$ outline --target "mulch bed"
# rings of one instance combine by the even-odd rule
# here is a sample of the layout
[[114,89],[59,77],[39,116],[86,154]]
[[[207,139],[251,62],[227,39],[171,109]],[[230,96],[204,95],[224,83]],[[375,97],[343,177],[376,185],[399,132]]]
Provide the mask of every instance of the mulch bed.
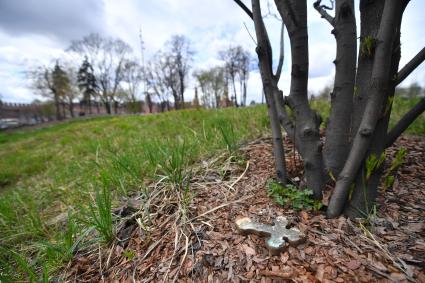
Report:
[[[108,248],[95,248],[77,253],[72,263],[64,271],[67,281],[86,282],[167,282],[171,281],[184,282],[396,282],[425,282],[425,139],[418,137],[402,137],[395,146],[388,150],[389,155],[394,156],[397,147],[407,147],[406,163],[398,170],[394,188],[379,196],[376,215],[371,225],[366,227],[345,218],[327,219],[322,212],[299,212],[276,205],[267,194],[266,185],[274,173],[271,143],[269,138],[258,139],[243,146],[242,152],[249,165],[232,162],[220,167],[208,161],[203,162],[191,181],[191,189],[194,195],[189,208],[189,219],[181,229],[177,221],[172,221],[163,213],[153,213],[151,229],[145,228],[134,220],[138,217],[136,213],[123,225],[118,234],[120,239],[130,236],[128,240],[118,241]],[[265,247],[264,238],[254,235],[245,236],[238,233],[234,222],[238,217],[247,216],[269,224],[279,215],[284,215],[297,227],[306,234],[306,242],[295,247],[289,247],[278,256],[272,256]],[[299,175],[302,171],[301,161],[294,154],[293,147],[286,141],[287,160],[289,175],[294,179],[302,181]],[[173,213],[173,207],[169,206],[169,214]]]

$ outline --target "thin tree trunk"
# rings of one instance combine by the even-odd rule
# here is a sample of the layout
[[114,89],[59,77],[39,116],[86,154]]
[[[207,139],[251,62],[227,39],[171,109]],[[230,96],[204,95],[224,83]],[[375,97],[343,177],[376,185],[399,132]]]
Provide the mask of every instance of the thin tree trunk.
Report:
[[69,111],[72,118],[73,118],[75,117],[74,112],[74,106],[72,101],[70,98],[69,105]]
[[184,93],[185,89],[184,80],[184,74],[180,74],[180,92],[181,108],[183,109],[185,108],[184,101]]
[[354,84],[356,71],[357,35],[356,34],[356,22],[354,8],[354,0],[336,0],[336,15],[333,21],[334,29],[332,32],[335,36],[337,45],[337,50],[335,64],[335,79],[333,92],[331,94],[331,112],[326,131],[326,141],[324,147],[324,158],[327,171],[337,177],[342,169],[348,154],[349,150],[351,116],[353,105]]
[[66,119],[67,118],[66,113],[66,107],[65,102],[63,102],[61,103],[62,109],[62,113],[64,114],[62,114],[64,119]]
[[62,119],[61,116],[60,109],[60,105],[59,101],[58,96],[55,92],[54,95],[54,100],[55,106],[56,118],[57,120],[61,120]]
[[89,111],[90,116],[92,113],[92,105],[91,100],[89,95],[88,105]]
[[109,101],[105,101],[105,109],[107,114],[111,114],[111,106]]
[[271,56],[271,48],[267,33],[262,18],[260,4],[259,0],[252,0],[252,7],[257,40],[257,46],[256,51],[259,58],[259,64],[261,76],[263,84],[263,88],[266,98],[266,99],[272,132],[273,150],[275,161],[276,174],[278,181],[284,185],[286,185],[287,179],[285,163],[285,155],[284,151],[281,127],[278,119],[276,102],[273,95],[274,91],[278,91],[277,86],[277,82],[274,81],[273,76],[270,56]]
[[322,199],[322,191],[324,184],[324,170],[322,152],[322,145],[319,134],[320,117],[309,106],[307,89],[309,61],[308,54],[307,10],[307,4],[305,0],[275,0],[277,8],[287,28],[290,40],[292,61],[291,81],[290,94],[287,98],[289,107],[294,110],[295,120],[295,127],[296,133],[295,142],[304,160],[305,176],[307,180],[307,187],[312,190],[316,199]]
[[235,83],[235,78],[233,74],[232,77],[232,82],[234,95],[234,99],[235,107],[239,107],[237,100],[237,95]]

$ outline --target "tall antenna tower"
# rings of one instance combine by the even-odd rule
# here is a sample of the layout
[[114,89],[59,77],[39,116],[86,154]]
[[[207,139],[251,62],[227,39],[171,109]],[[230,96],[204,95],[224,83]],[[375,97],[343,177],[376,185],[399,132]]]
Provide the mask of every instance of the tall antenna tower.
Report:
[[147,85],[145,67],[145,63],[144,52],[145,48],[143,39],[142,34],[142,30],[140,26],[139,33],[140,44],[141,58],[141,65],[143,72],[142,70],[143,79],[144,90],[143,92],[145,96],[147,93]]

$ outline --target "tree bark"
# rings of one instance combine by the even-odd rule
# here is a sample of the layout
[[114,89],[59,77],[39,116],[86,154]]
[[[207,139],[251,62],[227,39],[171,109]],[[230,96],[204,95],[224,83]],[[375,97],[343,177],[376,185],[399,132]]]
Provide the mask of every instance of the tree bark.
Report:
[[[399,67],[399,63],[401,55],[400,44],[400,32],[402,15],[407,5],[408,1],[404,1],[394,20],[397,24],[391,57],[391,61],[389,77],[390,86],[387,92],[382,94],[384,97],[384,106],[381,111],[381,115],[377,122],[376,129],[373,134],[372,140],[368,154],[365,156],[369,156],[373,155],[379,159],[385,150],[385,144],[391,112],[392,104],[395,92],[397,73]],[[350,217],[363,217],[369,214],[375,202],[378,192],[379,182],[384,171],[384,163],[373,171],[369,179],[358,179],[349,204],[346,207],[345,214]],[[364,161],[360,171],[365,172]]]
[[326,131],[326,139],[324,147],[324,158],[327,171],[332,173],[333,176],[338,176],[343,167],[349,151],[350,141],[350,132],[351,116],[353,105],[353,98],[356,69],[357,40],[356,31],[356,22],[354,8],[354,0],[336,0],[336,15],[332,22],[335,29],[331,32],[335,35],[337,46],[337,50],[335,64],[335,79],[333,92],[331,94],[331,112]]
[[390,78],[391,60],[387,60],[392,57],[393,46],[398,27],[397,14],[402,7],[400,1],[386,1],[383,12],[377,39],[376,52],[374,58],[373,67],[369,89],[370,97],[365,109],[363,117],[355,137],[347,160],[342,171],[337,180],[335,188],[328,207],[327,213],[330,218],[338,217],[342,212],[346,203],[350,187],[361,167],[370,145],[373,138],[377,123],[381,115],[381,112],[386,103],[387,94],[392,86]]
[[284,151],[281,127],[278,119],[276,102],[273,95],[274,91],[277,91],[277,83],[273,78],[272,67],[270,64],[272,56],[271,51],[271,47],[266,29],[262,17],[260,4],[259,0],[252,0],[252,10],[257,40],[257,46],[256,50],[259,60],[259,65],[263,86],[264,93],[265,93],[272,132],[273,147],[275,162],[276,173],[278,181],[284,185],[286,185],[287,181],[285,162],[285,155]]
[[307,180],[307,187],[312,190],[316,199],[322,199],[322,191],[324,184],[324,170],[322,154],[322,145],[319,134],[320,118],[309,106],[307,89],[309,61],[308,54],[307,10],[307,4],[305,0],[274,0],[277,8],[287,28],[290,40],[292,63],[290,95],[287,99],[289,107],[294,111],[295,119],[295,142],[304,160],[305,176]]
[[355,82],[351,128],[351,139],[353,139],[358,129],[366,107],[369,97],[368,87],[372,73],[373,64],[373,60],[375,52],[376,39],[378,32],[384,7],[385,0],[377,0],[373,1],[365,0],[360,0],[360,18],[361,24],[360,41],[357,72]]

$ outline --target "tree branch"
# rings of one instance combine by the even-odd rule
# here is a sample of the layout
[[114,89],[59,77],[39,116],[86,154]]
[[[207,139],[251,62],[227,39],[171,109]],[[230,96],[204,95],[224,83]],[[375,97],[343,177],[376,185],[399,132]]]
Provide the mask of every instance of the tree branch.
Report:
[[234,2],[240,6],[251,19],[253,19],[253,14],[245,4],[240,0],[234,0]]
[[417,55],[410,60],[398,73],[395,85],[398,85],[408,76],[425,60],[425,46],[421,51],[417,53]]
[[385,146],[386,148],[392,145],[401,134],[413,123],[415,119],[425,111],[425,97],[424,97],[410,110],[405,114],[391,130],[387,135]]
[[314,2],[313,7],[320,13],[321,17],[325,19],[333,26],[334,26],[334,18],[330,15],[328,14],[326,10],[332,10],[333,8],[333,2],[330,3],[332,3],[332,7],[330,7],[323,5],[319,5],[321,4],[321,0],[316,0],[318,1]]
[[276,82],[278,82],[280,78],[282,70],[284,59],[284,22],[282,21],[281,31],[280,46],[280,53],[278,65],[276,72],[275,77]]

